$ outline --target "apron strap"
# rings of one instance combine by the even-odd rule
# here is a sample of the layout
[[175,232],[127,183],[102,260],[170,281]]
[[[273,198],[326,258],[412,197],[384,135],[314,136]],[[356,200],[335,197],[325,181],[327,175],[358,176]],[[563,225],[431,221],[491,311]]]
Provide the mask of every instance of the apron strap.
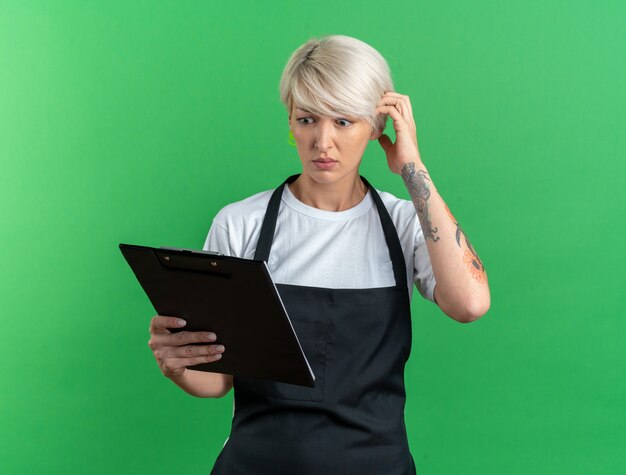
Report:
[[[360,178],[369,189],[375,204],[377,208],[392,263],[396,286],[407,287],[406,270],[406,266],[403,253],[397,232],[390,216],[379,195],[367,180],[361,176]],[[265,215],[256,249],[254,259],[268,261],[274,236],[278,214],[285,184],[294,182],[301,174],[297,174],[289,177],[272,193]]]
[[262,260],[268,262],[276,226],[277,218],[284,187],[288,183],[295,181],[300,176],[298,174],[288,177],[273,193],[269,201],[264,218],[260,234],[255,253],[254,260]]

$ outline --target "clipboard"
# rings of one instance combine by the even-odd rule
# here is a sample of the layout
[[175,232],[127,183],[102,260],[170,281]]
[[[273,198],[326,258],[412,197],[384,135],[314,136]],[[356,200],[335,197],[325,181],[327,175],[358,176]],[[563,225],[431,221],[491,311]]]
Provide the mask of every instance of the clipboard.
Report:
[[168,329],[172,333],[180,331],[210,331],[216,333],[218,340],[210,344],[223,344],[226,350],[219,361],[189,366],[188,369],[279,381],[303,386],[314,387],[315,378],[265,262],[222,255],[206,251],[165,247],[158,248],[119,243],[120,250],[158,314],[183,318],[187,323],[185,327]]

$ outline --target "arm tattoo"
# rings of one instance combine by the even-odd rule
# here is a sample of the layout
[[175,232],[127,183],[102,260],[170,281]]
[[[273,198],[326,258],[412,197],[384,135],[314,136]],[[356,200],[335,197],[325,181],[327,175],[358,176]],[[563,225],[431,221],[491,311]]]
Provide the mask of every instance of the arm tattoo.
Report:
[[475,279],[479,282],[487,281],[486,271],[481,261],[470,242],[467,236],[456,219],[451,212],[446,203],[445,207],[447,212],[453,223],[457,226],[456,235],[455,235],[457,244],[461,247],[460,238],[462,234],[468,249],[465,250],[464,257],[464,261]]
[[404,181],[408,189],[420,220],[425,239],[431,238],[433,242],[440,240],[439,236],[433,236],[438,232],[438,228],[433,229],[428,212],[428,199],[430,196],[430,192],[427,181],[430,181],[427,172],[423,170],[415,171],[415,164],[411,162],[404,165],[401,172]]

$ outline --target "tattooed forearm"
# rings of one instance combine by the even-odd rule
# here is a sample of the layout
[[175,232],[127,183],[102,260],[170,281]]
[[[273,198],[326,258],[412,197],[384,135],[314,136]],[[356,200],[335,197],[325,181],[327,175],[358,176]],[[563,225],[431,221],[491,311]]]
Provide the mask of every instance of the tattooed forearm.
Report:
[[487,276],[486,271],[480,260],[476,254],[467,249],[466,248],[464,256],[464,261],[471,273],[473,278],[479,282],[484,282],[487,280]]
[[467,265],[474,278],[480,282],[486,281],[486,271],[481,261],[470,242],[469,239],[454,216],[451,212],[446,203],[445,208],[452,221],[457,227],[455,236],[457,244],[461,247],[460,237],[462,233],[468,249],[465,250],[464,257],[464,261]]
[[439,241],[440,237],[435,235],[439,229],[433,228],[430,219],[428,212],[428,199],[430,196],[430,192],[427,181],[430,181],[427,171],[421,170],[416,172],[414,163],[411,162],[404,165],[402,169],[402,176],[417,211],[424,235],[425,239],[431,238],[433,242]]

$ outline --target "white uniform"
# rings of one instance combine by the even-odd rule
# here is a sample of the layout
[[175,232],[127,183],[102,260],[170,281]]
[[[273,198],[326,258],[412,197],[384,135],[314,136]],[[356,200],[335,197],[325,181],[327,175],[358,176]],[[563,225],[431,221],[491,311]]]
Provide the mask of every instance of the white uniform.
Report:
[[[394,286],[395,282],[388,250],[376,208],[369,191],[361,202],[350,209],[337,212],[321,210],[304,204],[285,185],[268,267],[275,283],[330,288],[368,288]],[[203,248],[226,255],[253,259],[265,212],[273,189],[255,194],[243,200],[229,204],[220,210],[214,219]],[[434,302],[433,293],[436,282],[420,223],[412,202],[398,198],[389,193],[377,190],[395,225],[405,257],[408,283],[414,282],[423,297]],[[414,286],[409,283],[409,296]]]

